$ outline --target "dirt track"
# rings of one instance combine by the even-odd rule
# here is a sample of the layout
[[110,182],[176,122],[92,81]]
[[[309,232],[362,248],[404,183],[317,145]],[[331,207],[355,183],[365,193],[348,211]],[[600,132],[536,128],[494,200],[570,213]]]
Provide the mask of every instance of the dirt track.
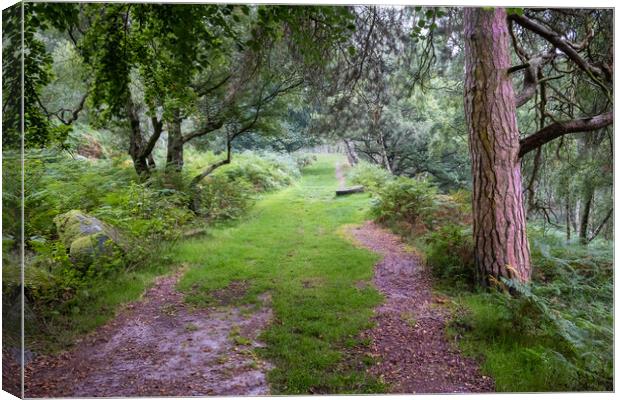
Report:
[[[268,296],[263,298],[263,306],[255,308],[226,306],[206,309],[193,309],[183,302],[183,295],[174,288],[181,274],[177,274],[161,277],[139,302],[131,303],[116,318],[87,337],[69,351],[57,356],[39,357],[28,365],[26,375],[26,397],[33,397],[172,396],[225,395],[264,395],[270,393],[266,378],[269,365],[256,357],[253,349],[262,345],[256,338],[271,320]],[[237,292],[243,286],[231,284],[228,289],[218,291],[223,303],[230,297],[228,291]]]
[[493,391],[493,381],[488,377],[482,376],[475,361],[462,356],[452,343],[448,342],[445,335],[446,312],[432,297],[430,275],[423,267],[416,256],[407,250],[398,237],[372,222],[368,222],[362,226],[351,229],[350,233],[361,245],[382,255],[383,259],[376,265],[373,282],[380,292],[384,294],[386,301],[376,310],[375,327],[362,335],[371,341],[371,353],[382,361],[371,367],[369,372],[391,384],[391,393],[451,393],[486,392]]

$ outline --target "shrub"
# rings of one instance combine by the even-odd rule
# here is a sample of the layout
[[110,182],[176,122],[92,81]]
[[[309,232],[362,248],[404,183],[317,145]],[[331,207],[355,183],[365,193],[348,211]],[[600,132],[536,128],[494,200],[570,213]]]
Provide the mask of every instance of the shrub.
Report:
[[404,222],[412,226],[420,222],[427,226],[431,226],[434,213],[436,209],[435,202],[437,191],[436,187],[425,181],[403,177],[398,177],[389,181],[377,190],[377,197],[371,208],[371,213],[377,221],[387,223],[393,223]]
[[[301,175],[301,170],[303,166],[307,166],[311,161],[313,156],[315,161],[317,157],[309,154],[307,159],[303,158],[305,154],[302,157],[301,166],[298,156],[284,153],[263,152],[258,155],[253,155],[250,159],[253,157],[255,162],[257,160],[264,162],[266,162],[291,178],[299,178]],[[290,184],[292,180],[287,180],[286,184]],[[246,152],[249,157],[253,153]]]
[[187,207],[190,197],[184,192],[179,190],[156,186],[151,183],[144,183],[130,182],[124,190],[106,195],[103,200],[105,205],[93,210],[92,214],[103,219],[142,241],[152,241],[173,240],[177,238],[181,227],[192,220],[193,215]]
[[215,175],[205,180],[200,189],[200,199],[201,209],[198,213],[205,216],[210,220],[218,220],[235,219],[245,213],[252,203],[253,197],[253,185],[241,177],[231,181],[229,176]]
[[250,183],[256,192],[266,192],[284,187],[292,183],[294,175],[299,175],[299,171],[293,161],[288,165],[272,156],[271,160],[257,157],[250,157],[246,156],[237,160],[232,164],[222,169],[221,174],[226,176],[230,181],[240,180],[244,180]]
[[[63,152],[29,150],[26,156],[26,212],[25,237],[27,245],[25,289],[29,307],[37,311],[33,329],[39,329],[48,316],[56,315],[61,317],[71,314],[72,309],[87,298],[81,295],[107,282],[122,278],[127,271],[151,265],[161,265],[169,246],[173,245],[188,224],[206,222],[189,209],[190,199],[188,183],[198,170],[220,158],[212,153],[197,153],[190,149],[187,154],[191,165],[182,173],[154,172],[146,183],[139,181],[128,157],[99,160],[74,159]],[[291,183],[300,174],[297,159],[285,154],[267,153],[260,155],[247,151],[233,159],[232,164],[221,168],[201,183],[199,194],[202,201],[202,208],[199,213],[207,216],[208,221],[237,218],[248,210],[256,193],[283,187]],[[79,264],[69,259],[68,250],[59,240],[53,220],[55,216],[76,208],[115,227],[123,233],[123,255],[99,255],[94,262]],[[3,232],[3,259],[8,267],[3,269],[3,284],[6,302],[14,302],[12,296],[19,292],[19,262],[13,262],[16,240],[21,229],[19,222],[19,209],[20,169],[13,167],[20,161],[18,157],[5,157],[3,175],[3,219],[6,223]]]
[[470,230],[457,225],[446,225],[436,231],[426,235],[424,239],[426,243],[426,262],[431,268],[432,273],[436,278],[453,283],[464,284],[470,287],[474,286],[476,282],[476,274],[473,251],[473,240]]
[[376,194],[379,189],[393,179],[395,177],[384,169],[376,165],[365,162],[360,162],[353,168],[349,174],[349,179],[351,183],[361,185],[372,194]]
[[[560,301],[554,296],[549,296],[549,287],[541,287],[536,284],[524,285],[514,281],[503,279],[503,283],[514,292],[515,296],[500,295],[496,296],[508,312],[515,332],[526,332],[528,336],[538,337],[538,342],[545,344],[539,347],[539,353],[547,355],[567,369],[567,373],[570,377],[565,384],[567,390],[613,390],[613,330],[611,318],[611,302],[607,305],[599,301],[592,304],[580,304],[583,298],[577,302],[573,299]],[[555,282],[554,286],[562,292],[563,283]],[[606,317],[601,318],[600,308],[605,309]],[[583,313],[584,309],[589,311],[589,316]]]
[[297,152],[298,153],[293,153],[292,156],[295,161],[297,165],[297,168],[300,170],[310,165],[316,161],[318,157],[314,154]]

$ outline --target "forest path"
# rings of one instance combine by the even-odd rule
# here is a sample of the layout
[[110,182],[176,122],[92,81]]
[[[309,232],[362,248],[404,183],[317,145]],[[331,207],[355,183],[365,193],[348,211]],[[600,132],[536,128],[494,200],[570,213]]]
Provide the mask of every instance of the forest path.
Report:
[[383,377],[386,383],[390,384],[392,393],[464,393],[493,391],[493,380],[480,374],[477,362],[461,355],[454,344],[448,343],[445,333],[447,314],[432,293],[430,274],[423,266],[418,257],[409,250],[397,236],[380,227],[373,222],[368,221],[360,227],[350,228],[349,232],[359,244],[383,256],[382,260],[376,264],[373,282],[376,287],[385,297],[385,302],[376,309],[375,326],[361,335],[370,341],[371,355],[380,361],[369,368],[370,374]]
[[[366,194],[336,197],[333,190],[345,180],[341,157],[322,155],[316,163],[306,168],[300,181],[286,189],[264,196],[242,222],[211,228],[206,236],[183,241],[175,251],[175,263],[185,266],[173,274],[158,278],[142,299],[124,306],[115,318],[60,355],[38,357],[26,367],[26,397],[56,397],[238,395],[331,393],[434,392],[469,392],[491,390],[491,382],[481,377],[474,362],[460,356],[444,339],[445,315],[431,305],[430,280],[415,258],[395,236],[365,220],[370,200]],[[379,364],[366,365],[369,351],[380,358]],[[372,252],[350,243],[355,239]],[[374,309],[376,327],[370,327]],[[365,338],[371,339],[370,349],[364,344]],[[381,306],[381,296],[374,287],[387,299]],[[386,389],[382,379],[392,386]],[[385,256],[377,265],[378,255]]]
[[31,397],[155,396],[232,395],[334,393],[378,393],[384,387],[364,372],[362,356],[350,355],[350,349],[358,344],[357,335],[367,327],[373,308],[380,302],[380,296],[369,284],[377,256],[352,244],[342,233],[342,225],[362,224],[369,200],[364,196],[335,197],[334,192],[338,185],[334,172],[339,155],[324,155],[305,169],[300,179],[288,188],[261,196],[248,214],[237,222],[211,226],[204,235],[181,241],[171,255],[174,264],[184,266],[171,275],[159,277],[141,299],[122,307],[114,318],[59,355],[40,356],[27,365],[26,396]]
[[[86,337],[69,351],[59,355],[39,357],[27,366],[25,396],[30,397],[113,397],[228,395],[269,395],[269,389],[265,375],[270,366],[254,355],[253,348],[262,346],[256,338],[272,318],[268,298],[263,296],[261,307],[227,307],[193,308],[183,300],[184,295],[174,288],[184,271],[180,270],[171,275],[160,277],[139,301],[129,304],[111,321]],[[236,294],[234,287],[218,294],[224,300]]]

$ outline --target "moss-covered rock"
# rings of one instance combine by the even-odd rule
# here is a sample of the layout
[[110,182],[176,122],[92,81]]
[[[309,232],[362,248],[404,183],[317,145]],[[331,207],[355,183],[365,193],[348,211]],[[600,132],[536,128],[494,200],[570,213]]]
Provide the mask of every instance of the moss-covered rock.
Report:
[[64,214],[59,215],[54,219],[60,239],[69,250],[69,254],[72,261],[83,266],[91,264],[98,257],[117,257],[123,254],[122,238],[118,231],[114,228],[94,217],[88,215],[78,210],[72,210]]

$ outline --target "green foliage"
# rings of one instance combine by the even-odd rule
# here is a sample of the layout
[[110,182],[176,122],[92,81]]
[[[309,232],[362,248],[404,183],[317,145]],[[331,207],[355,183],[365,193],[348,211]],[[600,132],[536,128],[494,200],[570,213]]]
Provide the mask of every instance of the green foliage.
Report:
[[495,378],[498,391],[544,391],[611,390],[613,386],[613,282],[612,251],[609,245],[587,247],[576,244],[566,244],[558,235],[544,233],[536,228],[529,231],[535,275],[532,283],[528,286],[504,279],[501,286],[506,290],[488,293],[460,294],[459,301],[461,308],[452,326],[464,337],[461,346],[471,352],[485,355],[484,369]]
[[[293,55],[309,67],[319,67],[326,64],[325,56],[332,46],[344,41],[356,27],[353,23],[354,16],[348,7],[314,6],[270,6],[260,5],[257,9],[258,18],[256,32],[264,31],[268,37],[274,38],[282,37],[289,31]],[[256,34],[248,42],[249,47],[256,47],[260,44]],[[310,19],[317,22],[312,29],[308,29],[307,23]]]
[[476,272],[473,254],[473,242],[471,230],[458,225],[446,225],[424,236],[426,261],[427,265],[430,266],[433,276],[442,282],[467,288],[473,288],[476,283]]
[[[25,159],[25,212],[24,227],[26,246],[29,257],[26,262],[26,291],[28,300],[43,320],[66,318],[84,299],[82,292],[104,280],[114,280],[135,270],[141,270],[148,264],[158,264],[159,259],[190,225],[205,224],[189,208],[190,197],[187,190],[187,183],[192,177],[192,168],[184,174],[155,171],[147,182],[140,182],[135,175],[135,171],[125,158],[104,160],[75,159],[61,152],[49,150],[28,150]],[[288,155],[265,153],[260,155],[247,152],[238,156],[231,165],[219,170],[201,186],[202,209],[199,214],[206,216],[208,221],[238,218],[249,209],[258,193],[285,187],[300,176],[298,159]],[[67,244],[60,241],[53,221],[56,216],[74,209],[78,209],[111,225],[121,232],[123,253],[113,252],[98,254],[95,259],[78,262],[69,258]],[[3,240],[6,259],[16,250],[21,229],[20,212],[21,171],[13,165],[20,162],[18,155],[6,152],[3,161]],[[11,274],[9,268],[4,282],[6,293],[12,293],[19,283],[19,273]],[[211,153],[200,155],[190,152],[188,159],[190,165],[201,162],[210,163],[217,157]]]
[[[61,143],[65,140],[70,128],[66,126],[53,124],[39,104],[39,97],[43,88],[50,83],[53,77],[52,70],[52,57],[46,50],[44,42],[35,34],[41,29],[45,29],[49,25],[45,18],[36,13],[41,6],[34,3],[23,3],[23,15],[21,3],[3,10],[3,143],[4,147],[19,148],[21,144],[22,120],[22,98],[23,100],[23,110],[24,146],[28,148],[40,148],[52,144]],[[22,71],[22,52],[24,54]],[[23,78],[23,94],[22,91],[22,74]]]
[[225,176],[217,175],[206,179],[200,190],[200,202],[202,209],[197,211],[211,220],[217,220],[236,219],[245,213],[251,205],[253,200],[253,188],[252,184],[242,177],[235,179]]
[[411,32],[411,36],[414,42],[427,39],[429,34],[438,28],[438,20],[442,18],[446,15],[446,11],[439,7],[425,8],[416,5],[415,9],[416,13],[421,13],[417,20],[416,26],[414,26]]
[[432,226],[432,221],[433,215],[436,210],[435,199],[437,192],[437,188],[427,181],[402,177],[397,177],[382,185],[377,191],[377,196],[371,208],[371,215],[380,222],[391,224],[398,222],[404,222],[412,226],[420,222],[428,227]]
[[294,176],[300,174],[295,161],[289,158],[291,164],[287,164],[275,158],[270,160],[265,158],[252,157],[243,159],[236,163],[222,170],[222,174],[226,176],[229,180],[237,180],[241,178],[250,183],[256,192],[262,192],[274,190],[291,184]]
[[186,193],[175,189],[159,186],[152,182],[140,184],[132,180],[123,190],[115,193],[109,193],[103,198],[106,204],[93,211],[94,215],[110,221],[114,221],[115,225],[139,241],[153,242],[174,240],[178,237],[182,227],[188,224],[193,218],[193,214],[187,209],[188,197]]
[[376,165],[365,162],[360,162],[352,169],[348,175],[348,179],[351,183],[364,186],[366,190],[373,194],[378,192],[382,186],[394,178],[388,171]]

